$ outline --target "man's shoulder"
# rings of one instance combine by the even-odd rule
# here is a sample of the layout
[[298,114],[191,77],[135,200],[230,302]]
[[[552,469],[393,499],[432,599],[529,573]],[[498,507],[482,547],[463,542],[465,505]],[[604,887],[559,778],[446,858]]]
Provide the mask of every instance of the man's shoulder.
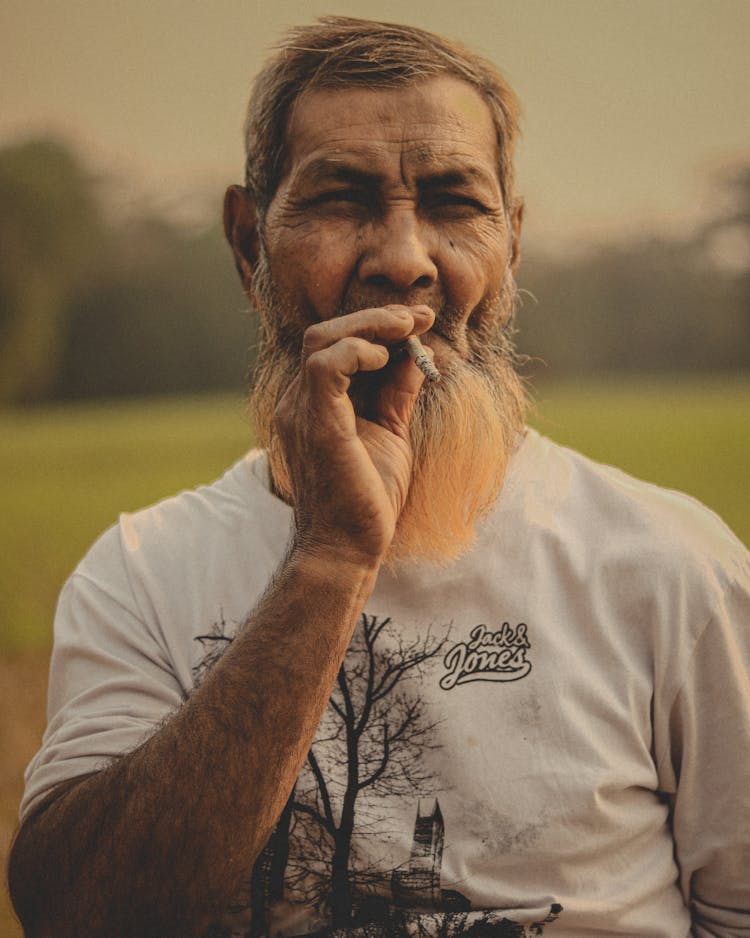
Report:
[[532,526],[538,525],[573,546],[595,552],[600,559],[631,558],[643,564],[654,563],[662,570],[674,565],[683,569],[690,567],[705,571],[707,566],[748,566],[748,551],[719,516],[692,496],[639,479],[616,467],[599,462],[529,430],[519,453],[514,477],[509,480],[516,488],[516,497]]
[[255,500],[271,495],[265,488],[262,481],[262,467],[266,455],[258,451],[251,451],[231,466],[219,477],[213,481],[177,493],[136,511],[123,513],[120,517],[120,525],[126,532],[144,536],[151,532],[158,533],[161,538],[174,529],[184,532],[187,526],[212,524],[221,525],[228,522],[233,516],[251,509]]
[[254,532],[275,525],[284,528],[288,509],[271,492],[267,477],[267,462],[265,454],[259,451],[251,451],[213,482],[182,491],[137,511],[121,513],[118,521],[97,540],[79,566],[78,572],[84,574],[93,566],[99,566],[115,554],[129,562],[153,563],[157,558],[160,563],[208,554],[218,544],[232,545],[239,539],[253,538]]

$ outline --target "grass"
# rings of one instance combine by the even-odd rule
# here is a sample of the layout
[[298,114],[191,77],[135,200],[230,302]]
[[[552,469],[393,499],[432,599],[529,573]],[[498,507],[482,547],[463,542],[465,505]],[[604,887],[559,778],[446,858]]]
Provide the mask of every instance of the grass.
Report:
[[[3,521],[0,537],[0,650],[47,648],[54,606],[60,586],[95,537],[116,520],[119,511],[135,509],[181,489],[213,479],[248,448],[253,438],[239,399],[205,398],[76,405],[0,413],[0,433],[5,443],[0,458],[0,509]],[[599,460],[615,464],[640,477],[693,494],[722,515],[741,538],[750,543],[750,504],[745,487],[750,475],[750,378],[656,382],[580,383],[541,388],[531,422],[544,433]]]
[[17,819],[18,807],[22,792],[22,772],[38,747],[44,723],[47,668],[46,657],[41,654],[27,655],[20,657],[0,658],[0,751],[2,755],[0,762],[0,868],[3,878],[0,888],[0,938],[22,938],[22,932],[16,921],[4,886],[6,858]]

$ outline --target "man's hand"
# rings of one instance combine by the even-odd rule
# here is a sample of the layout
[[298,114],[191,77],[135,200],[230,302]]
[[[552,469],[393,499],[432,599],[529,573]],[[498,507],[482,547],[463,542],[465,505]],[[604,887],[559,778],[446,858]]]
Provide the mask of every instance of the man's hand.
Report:
[[[410,484],[412,456],[409,440],[409,420],[424,377],[408,357],[389,363],[389,347],[404,341],[408,335],[425,333],[434,323],[434,313],[427,306],[390,306],[366,309],[315,324],[305,332],[300,373],[281,400],[276,412],[276,424],[289,472],[297,527],[297,547],[307,552],[377,567],[391,542]],[[348,391],[354,374],[388,368],[368,407],[368,419],[356,415]]]
[[[363,310],[313,325],[306,331],[300,372],[277,408],[278,431],[289,469],[297,524],[297,540],[266,592],[224,655],[184,705],[140,746],[95,774],[55,789],[47,807],[24,823],[12,851],[10,877],[15,903],[30,938],[119,935],[128,938],[150,934],[196,938],[221,919],[227,908],[243,902],[248,875],[281,814],[307,755],[358,618],[373,587],[380,562],[390,544],[409,489],[412,461],[408,425],[424,376],[408,357],[390,361],[389,348],[429,329],[435,317],[428,307],[389,306]],[[347,391],[358,372],[376,372],[366,417],[357,416]],[[167,870],[171,889],[163,890]]]

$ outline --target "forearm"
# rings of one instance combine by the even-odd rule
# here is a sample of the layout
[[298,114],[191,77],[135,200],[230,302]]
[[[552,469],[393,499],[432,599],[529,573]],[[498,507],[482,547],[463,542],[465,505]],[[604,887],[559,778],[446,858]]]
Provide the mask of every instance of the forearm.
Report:
[[375,581],[376,566],[355,566],[292,552],[266,596],[217,665],[183,707],[139,748],[64,793],[22,829],[11,857],[10,879],[13,896],[29,935],[200,935],[238,895],[283,808],[307,754],[358,617]]

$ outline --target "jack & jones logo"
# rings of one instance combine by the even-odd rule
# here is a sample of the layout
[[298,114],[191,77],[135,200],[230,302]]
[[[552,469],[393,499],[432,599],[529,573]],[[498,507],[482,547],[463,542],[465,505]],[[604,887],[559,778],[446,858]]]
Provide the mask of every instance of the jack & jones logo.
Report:
[[444,690],[449,690],[458,685],[476,681],[495,682],[510,682],[519,680],[527,676],[533,667],[526,654],[530,648],[526,623],[520,623],[514,627],[505,621],[498,630],[492,631],[484,624],[477,625],[469,632],[469,641],[456,643],[444,656],[443,661],[446,671],[438,685]]

